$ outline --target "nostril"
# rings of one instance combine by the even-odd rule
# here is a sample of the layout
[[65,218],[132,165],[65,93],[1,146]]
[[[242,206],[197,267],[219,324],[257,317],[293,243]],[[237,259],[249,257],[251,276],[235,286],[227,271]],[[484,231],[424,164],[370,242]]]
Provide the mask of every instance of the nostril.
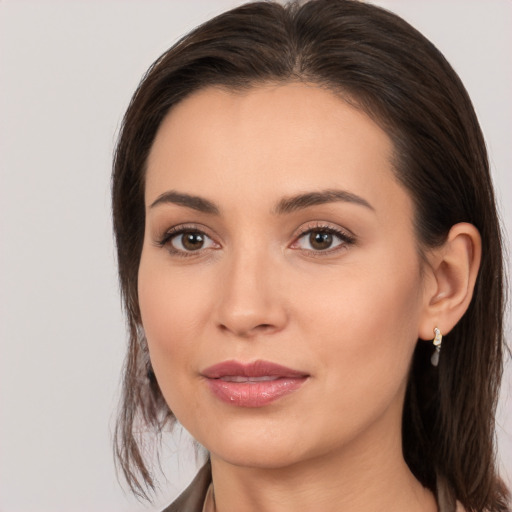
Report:
[[244,338],[248,338],[258,333],[267,333],[272,331],[276,329],[276,326],[268,323],[255,325],[248,327],[242,326],[238,326],[238,328],[235,326],[230,327],[226,325],[221,323],[219,326],[220,330],[224,332],[230,332],[240,337]]

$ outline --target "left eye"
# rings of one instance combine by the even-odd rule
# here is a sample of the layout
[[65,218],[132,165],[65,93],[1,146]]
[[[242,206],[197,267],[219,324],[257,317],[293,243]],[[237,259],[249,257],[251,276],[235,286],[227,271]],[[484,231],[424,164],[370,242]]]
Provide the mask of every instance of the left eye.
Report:
[[190,231],[183,231],[172,236],[169,241],[172,247],[177,251],[190,252],[197,251],[201,249],[209,248],[214,246],[213,240],[204,233],[197,231],[188,230]]
[[336,233],[331,230],[321,229],[315,229],[307,232],[300,236],[294,245],[301,249],[313,251],[326,251],[337,247],[343,244],[345,241],[341,235]]

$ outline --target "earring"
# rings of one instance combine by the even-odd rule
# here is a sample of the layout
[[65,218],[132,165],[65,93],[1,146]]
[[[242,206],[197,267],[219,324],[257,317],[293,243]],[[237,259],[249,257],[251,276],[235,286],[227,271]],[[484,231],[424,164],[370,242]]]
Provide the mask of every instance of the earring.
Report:
[[441,331],[436,326],[434,329],[435,338],[434,336],[433,345],[435,346],[435,350],[432,356],[431,357],[431,362],[434,367],[438,366],[441,348],[442,342],[442,336]]

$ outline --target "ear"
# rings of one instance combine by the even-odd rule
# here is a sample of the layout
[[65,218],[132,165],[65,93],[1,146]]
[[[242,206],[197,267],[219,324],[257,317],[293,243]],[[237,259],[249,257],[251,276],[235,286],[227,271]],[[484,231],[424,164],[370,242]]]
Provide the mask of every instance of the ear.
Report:
[[438,327],[442,334],[447,334],[457,323],[466,311],[471,301],[481,259],[481,237],[476,227],[468,223],[459,223],[452,227],[444,244],[427,255],[428,262],[425,271],[423,310],[421,317],[418,336],[425,340],[434,338],[433,328]]

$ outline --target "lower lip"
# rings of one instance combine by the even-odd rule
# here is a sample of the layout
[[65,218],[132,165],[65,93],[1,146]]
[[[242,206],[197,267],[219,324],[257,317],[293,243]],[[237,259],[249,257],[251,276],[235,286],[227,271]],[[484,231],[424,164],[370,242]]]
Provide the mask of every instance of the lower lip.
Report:
[[238,382],[224,381],[220,379],[206,379],[212,393],[221,400],[231,405],[242,407],[261,407],[271,403],[299,389],[306,382],[307,377],[296,377],[298,378],[283,377],[275,380],[243,383]]

